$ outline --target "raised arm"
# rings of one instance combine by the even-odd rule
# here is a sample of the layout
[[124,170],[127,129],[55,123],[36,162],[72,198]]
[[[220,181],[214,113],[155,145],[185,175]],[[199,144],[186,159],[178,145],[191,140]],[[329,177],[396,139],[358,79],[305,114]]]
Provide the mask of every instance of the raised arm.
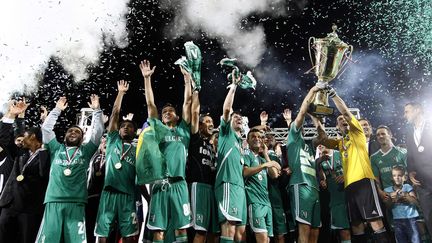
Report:
[[186,71],[180,66],[181,71],[184,77],[184,86],[185,84],[184,93],[184,99],[182,113],[182,118],[188,125],[191,121],[191,113],[192,93],[192,79],[191,74]]
[[290,109],[286,108],[287,109],[284,109],[283,115],[284,119],[287,124],[287,127],[290,128],[292,120],[292,111]]
[[139,66],[141,71],[144,78],[144,84],[146,101],[148,112],[148,118],[158,118],[158,115],[157,108],[154,102],[154,97],[151,82],[151,77],[155,70],[156,66],[154,66],[151,70],[150,66],[150,62],[147,60],[142,60]]
[[296,119],[294,120],[294,124],[298,130],[302,126],[309,107],[312,102],[314,97],[316,93],[319,89],[317,86],[315,86],[311,88],[306,96],[303,101],[298,114],[297,115]]
[[93,129],[92,127],[92,132],[90,140],[93,144],[98,145],[99,145],[102,136],[104,131],[104,127],[103,116],[102,110],[100,109],[99,96],[92,94],[90,97],[91,102],[87,104],[89,105],[89,107],[93,109],[92,119]]
[[192,94],[191,114],[191,134],[195,134],[198,133],[199,129],[199,122],[200,104],[199,95],[198,91],[194,91]]
[[233,70],[232,75],[232,79],[233,83],[228,87],[230,87],[227,95],[224,102],[223,107],[223,117],[224,121],[228,121],[234,100],[235,93],[237,86],[238,82],[241,80],[240,77],[235,78],[235,70]]
[[318,137],[314,139],[313,144],[314,142],[314,146],[323,145],[328,148],[333,149],[339,150],[338,145],[338,140],[329,138],[325,131],[325,129],[323,125],[319,119],[311,115],[312,116],[310,116],[317,130],[318,136]]
[[335,104],[335,105],[338,110],[343,116],[347,122],[350,122],[353,115],[352,114],[349,110],[349,109],[343,100],[338,96],[336,92],[333,88],[329,87],[328,90],[329,97],[332,99]]
[[117,82],[118,89],[118,93],[116,99],[114,103],[110,120],[107,131],[109,132],[118,130],[119,116],[121,108],[123,96],[125,95],[128,90],[129,86],[129,83],[123,80],[121,80]]
[[43,142],[44,144],[48,144],[52,139],[55,139],[55,134],[53,130],[58,118],[63,110],[68,106],[66,97],[60,97],[56,104],[56,107],[49,113],[41,127],[43,138]]

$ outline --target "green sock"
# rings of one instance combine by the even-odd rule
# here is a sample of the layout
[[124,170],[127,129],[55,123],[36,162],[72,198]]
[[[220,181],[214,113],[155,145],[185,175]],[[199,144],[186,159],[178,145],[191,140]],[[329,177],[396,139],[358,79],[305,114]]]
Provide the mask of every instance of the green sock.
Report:
[[188,234],[178,234],[180,235],[176,235],[176,242],[179,243],[184,243],[188,242],[187,235]]
[[233,243],[234,241],[232,237],[225,236],[221,236],[220,239],[220,243]]

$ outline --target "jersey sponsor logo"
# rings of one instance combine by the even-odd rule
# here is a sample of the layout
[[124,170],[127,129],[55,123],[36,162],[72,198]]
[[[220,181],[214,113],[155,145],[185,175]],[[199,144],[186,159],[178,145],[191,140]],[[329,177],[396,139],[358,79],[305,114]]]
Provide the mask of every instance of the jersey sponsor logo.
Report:
[[167,142],[182,142],[183,137],[179,136],[165,136],[164,141]]
[[213,162],[212,161],[205,158],[202,159],[202,164],[205,165],[212,167],[214,167]]

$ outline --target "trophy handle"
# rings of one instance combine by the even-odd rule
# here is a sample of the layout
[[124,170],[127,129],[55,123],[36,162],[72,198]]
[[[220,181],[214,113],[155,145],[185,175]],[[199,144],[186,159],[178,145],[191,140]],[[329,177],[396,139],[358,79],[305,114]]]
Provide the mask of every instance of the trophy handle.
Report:
[[315,37],[310,37],[308,41],[308,49],[311,62],[313,68],[312,69],[315,67],[314,60],[313,62],[311,48],[312,47],[311,43],[315,42]]
[[347,67],[347,63],[352,60],[353,48],[353,46],[351,45],[349,45],[349,49],[348,50],[345,54],[342,62],[340,66],[338,77],[338,78],[346,71]]

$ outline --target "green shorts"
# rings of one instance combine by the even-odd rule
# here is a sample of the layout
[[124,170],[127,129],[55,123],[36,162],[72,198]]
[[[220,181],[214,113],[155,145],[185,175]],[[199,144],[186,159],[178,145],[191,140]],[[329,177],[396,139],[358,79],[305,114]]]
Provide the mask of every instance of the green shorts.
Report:
[[272,207],[273,227],[273,231],[274,235],[284,235],[288,233],[287,227],[287,223],[286,216],[284,209],[281,207]]
[[165,231],[169,223],[173,226],[174,229],[184,229],[191,226],[191,214],[189,200],[189,194],[185,180],[181,180],[170,184],[157,184],[153,186],[151,199],[149,209],[149,218],[146,226],[151,230],[160,230]]
[[128,194],[106,190],[103,190],[101,194],[95,230],[95,236],[104,237],[108,237],[113,228],[115,220],[117,220],[120,233],[122,237],[128,237],[138,235],[139,233],[136,211],[135,197]]
[[43,217],[39,231],[36,240],[37,243],[60,242],[62,238],[64,242],[77,243],[86,242],[85,212],[85,203],[53,202],[46,203]]
[[342,229],[350,229],[350,223],[348,217],[346,204],[338,204],[330,208],[331,218],[331,229],[337,229],[335,230]]
[[319,191],[311,187],[306,184],[295,184],[289,188],[290,192],[291,203],[291,210],[293,213],[294,220],[300,223],[307,224],[314,228],[321,227],[320,210]]
[[246,225],[247,216],[246,201],[245,191],[243,187],[234,184],[228,183],[224,183],[215,187],[215,197],[217,202],[218,212],[218,223],[222,223],[226,221],[230,221],[235,222],[239,225]]
[[270,206],[259,204],[253,203],[255,204],[249,204],[248,207],[248,215],[249,221],[248,221],[251,228],[254,233],[267,233],[268,236],[271,237],[273,236],[272,214],[272,210]]
[[219,226],[217,222],[217,213],[213,187],[208,184],[195,182],[190,185],[190,189],[192,218],[192,226],[195,230],[216,233],[220,232]]

